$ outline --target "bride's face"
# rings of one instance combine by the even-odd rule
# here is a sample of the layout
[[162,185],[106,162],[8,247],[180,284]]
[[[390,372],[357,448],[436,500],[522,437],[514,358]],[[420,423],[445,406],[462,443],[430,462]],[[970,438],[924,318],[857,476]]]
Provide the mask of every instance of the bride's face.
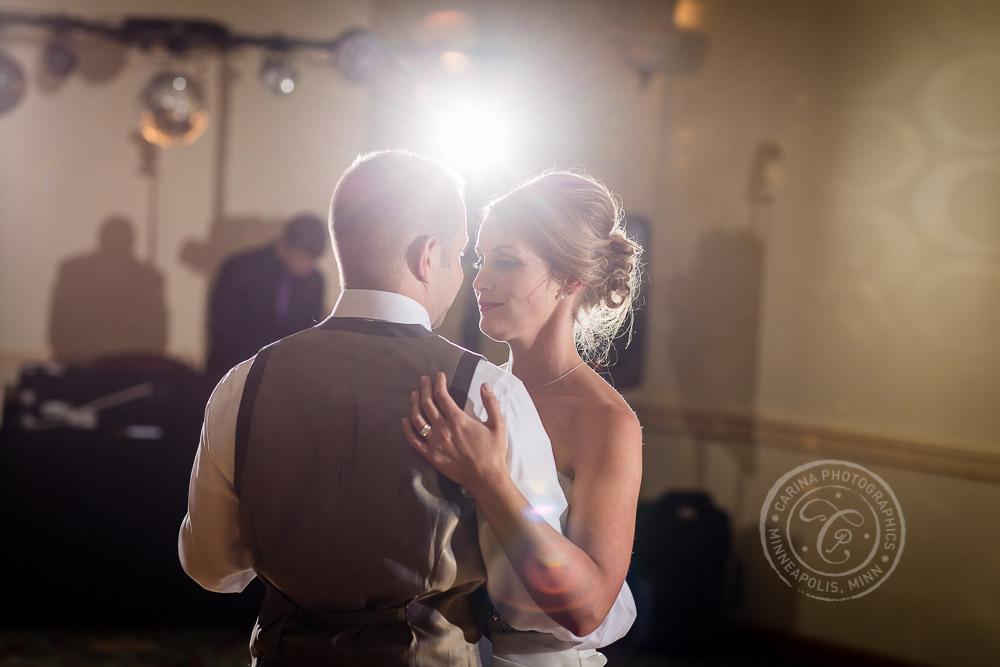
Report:
[[479,305],[481,331],[493,340],[508,342],[515,340],[532,341],[552,316],[558,301],[561,284],[552,278],[545,261],[517,238],[487,218],[480,227],[476,248],[478,273],[473,282]]

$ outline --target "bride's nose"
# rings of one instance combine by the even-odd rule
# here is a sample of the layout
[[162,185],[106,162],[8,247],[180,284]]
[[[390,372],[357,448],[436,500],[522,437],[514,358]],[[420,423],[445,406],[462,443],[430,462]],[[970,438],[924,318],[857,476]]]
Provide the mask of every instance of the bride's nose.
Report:
[[472,283],[473,289],[477,292],[485,292],[490,290],[492,286],[486,279],[484,272],[484,268],[480,268],[477,272]]

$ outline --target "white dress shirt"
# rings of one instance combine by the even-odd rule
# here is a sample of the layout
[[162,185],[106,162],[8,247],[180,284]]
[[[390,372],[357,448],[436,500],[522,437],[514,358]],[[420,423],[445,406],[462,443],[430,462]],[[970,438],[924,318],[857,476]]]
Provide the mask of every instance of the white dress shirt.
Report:
[[[238,500],[233,485],[236,420],[246,378],[253,358],[234,367],[217,385],[207,405],[200,443],[191,474],[188,511],[181,525],[178,542],[180,560],[185,572],[206,589],[221,592],[241,592],[255,576],[239,536]],[[486,415],[480,392],[481,385],[488,382],[498,400],[506,422],[509,471],[516,485],[534,509],[535,515],[558,531],[567,502],[557,476],[551,445],[535,408],[523,384],[511,374],[482,359],[477,366],[472,379],[466,411],[485,421]],[[521,583],[487,522],[479,520],[480,547],[487,570],[489,594],[506,621],[515,628],[566,635],[564,630],[536,606]],[[414,300],[396,293],[365,290],[344,290],[333,310],[332,317],[356,317],[432,327],[426,310]],[[619,635],[623,635],[634,619],[628,619]]]

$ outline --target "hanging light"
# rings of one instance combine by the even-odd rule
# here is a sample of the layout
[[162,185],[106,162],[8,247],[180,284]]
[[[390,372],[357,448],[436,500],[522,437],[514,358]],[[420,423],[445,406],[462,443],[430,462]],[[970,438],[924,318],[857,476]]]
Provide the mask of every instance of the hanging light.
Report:
[[261,68],[258,73],[259,80],[263,88],[268,95],[274,97],[283,97],[291,94],[295,90],[297,73],[286,54],[278,52],[273,52],[265,55]]
[[59,79],[65,78],[76,68],[78,61],[78,56],[65,39],[57,36],[47,43],[42,54],[42,62],[47,72]]
[[369,83],[376,79],[385,67],[389,58],[389,51],[382,41],[373,34],[362,29],[351,29],[341,36],[333,53],[334,66],[341,74],[353,82],[362,84]]
[[17,105],[23,96],[26,88],[25,78],[22,70],[16,62],[0,51],[0,114],[10,110]]
[[204,98],[200,84],[186,74],[178,72],[164,72],[153,77],[142,91],[141,96],[142,111],[140,128],[143,137],[149,142],[161,147],[169,147],[179,144],[189,145],[195,142],[204,132],[208,125],[209,115],[204,106]]

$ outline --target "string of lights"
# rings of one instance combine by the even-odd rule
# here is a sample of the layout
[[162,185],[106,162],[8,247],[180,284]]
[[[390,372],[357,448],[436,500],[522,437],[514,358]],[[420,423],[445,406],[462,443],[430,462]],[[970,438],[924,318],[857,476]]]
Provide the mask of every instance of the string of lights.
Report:
[[[90,20],[62,14],[42,14],[0,9],[0,31],[9,26],[20,26],[48,31],[48,35],[41,60],[47,73],[58,80],[70,76],[77,67],[79,58],[72,39],[74,34],[86,34],[145,51],[161,48],[173,56],[182,56],[196,50],[227,51],[244,48],[262,49],[258,79],[265,93],[273,97],[283,97],[295,92],[297,74],[292,55],[300,51],[320,52],[345,79],[364,85],[375,80],[393,56],[392,51],[375,35],[361,28],[351,28],[330,39],[305,39],[278,34],[262,35],[238,33],[219,22],[168,17],[127,17],[117,22]],[[169,69],[155,74],[140,93],[143,136],[152,143],[162,146],[191,143],[201,135],[209,121],[201,85],[191,74],[179,69]],[[26,93],[27,83],[23,68],[11,57],[0,50],[0,115],[16,107]]]

